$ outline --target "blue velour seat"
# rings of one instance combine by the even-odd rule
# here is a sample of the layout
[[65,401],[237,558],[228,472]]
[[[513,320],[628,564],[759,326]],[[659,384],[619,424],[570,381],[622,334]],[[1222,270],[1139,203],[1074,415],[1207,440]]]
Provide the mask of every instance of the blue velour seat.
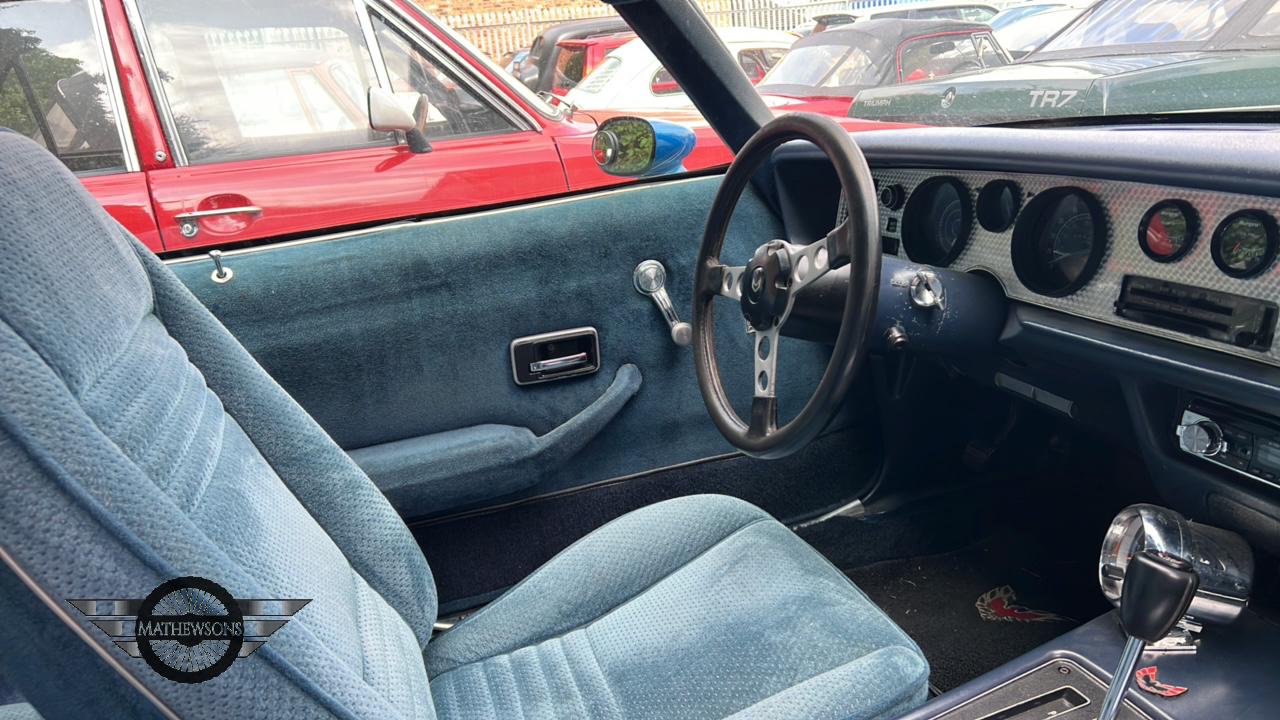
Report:
[[[157,259],[113,222],[54,158],[16,133],[0,133],[0,551],[0,672],[46,717],[160,717],[531,718],[892,717],[924,701],[928,668],[917,647],[845,577],[789,531],[747,503],[719,496],[697,496],[657,504],[622,517],[578,542],[487,607],[433,641],[436,599],[432,575],[413,537],[375,486]],[[239,598],[312,598],[311,602],[256,652],[206,683],[176,684],[121,651],[64,600],[70,598],[143,598],[165,579],[190,575],[211,578]]]

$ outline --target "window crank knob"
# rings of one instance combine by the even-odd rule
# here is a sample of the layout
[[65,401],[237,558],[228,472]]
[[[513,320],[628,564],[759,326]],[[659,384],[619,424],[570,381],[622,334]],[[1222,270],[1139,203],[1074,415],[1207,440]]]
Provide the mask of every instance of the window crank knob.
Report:
[[661,262],[652,259],[644,261],[637,265],[633,273],[633,284],[638,292],[651,298],[662,313],[670,329],[670,336],[675,344],[682,347],[688,346],[692,340],[692,329],[689,323],[680,321],[668,294],[665,289],[666,271]]

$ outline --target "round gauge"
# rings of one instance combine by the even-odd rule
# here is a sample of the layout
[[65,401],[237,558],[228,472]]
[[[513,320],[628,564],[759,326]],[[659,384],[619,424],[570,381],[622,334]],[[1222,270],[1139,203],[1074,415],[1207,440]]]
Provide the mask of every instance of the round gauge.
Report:
[[1022,203],[1022,191],[1013,181],[997,180],[986,184],[978,194],[977,203],[977,218],[980,225],[989,232],[1003,232],[1012,227]]
[[1106,220],[1101,206],[1094,196],[1080,188],[1058,188],[1039,194],[1029,203],[1015,227],[1012,248],[1012,260],[1017,277],[1026,287],[1039,294],[1060,297],[1074,293],[1090,281],[1100,265],[1106,250]]
[[1147,211],[1139,226],[1139,244],[1146,255],[1157,262],[1173,262],[1185,256],[1195,243],[1199,230],[1199,221],[1196,212],[1188,203],[1178,200],[1167,200],[1157,204]]
[[963,250],[972,228],[972,208],[968,188],[957,179],[948,177],[931,178],[917,187],[907,200],[903,214],[902,243],[911,261],[945,267],[955,260]]
[[1252,277],[1261,273],[1271,266],[1277,255],[1278,236],[1276,221],[1268,214],[1255,210],[1244,210],[1233,214],[1224,219],[1215,232],[1211,247],[1213,259],[1220,269],[1229,276],[1240,278]]

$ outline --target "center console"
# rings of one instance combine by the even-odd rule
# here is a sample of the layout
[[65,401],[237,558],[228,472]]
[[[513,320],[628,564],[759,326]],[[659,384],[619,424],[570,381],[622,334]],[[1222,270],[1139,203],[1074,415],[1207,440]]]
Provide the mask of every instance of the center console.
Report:
[[1104,593],[1120,610],[1102,616],[1021,657],[935,699],[905,716],[905,720],[1144,720],[1180,720],[1274,718],[1280,703],[1280,685],[1275,682],[1280,625],[1247,608],[1254,564],[1249,546],[1235,533],[1191,522],[1174,511],[1151,505],[1135,505],[1119,513],[1105,537],[1099,565],[1099,579]]

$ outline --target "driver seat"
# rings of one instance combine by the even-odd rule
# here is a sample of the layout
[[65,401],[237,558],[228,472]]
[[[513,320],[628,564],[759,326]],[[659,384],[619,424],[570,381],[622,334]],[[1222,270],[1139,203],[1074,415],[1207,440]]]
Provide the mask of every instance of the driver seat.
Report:
[[[488,606],[433,640],[437,603],[432,574],[411,533],[364,473],[274,381],[156,257],[117,225],[58,161],[25,137],[0,131],[0,606],[0,671],[44,717],[633,718],[890,718],[924,701],[929,668],[916,645],[838,570],[760,509],[729,497],[697,496],[660,503],[623,516],[578,542]],[[171,682],[123,652],[65,600],[73,598],[145,598],[158,584],[181,575],[209,578],[238,598],[308,598],[312,600],[254,653],[207,682]]]

